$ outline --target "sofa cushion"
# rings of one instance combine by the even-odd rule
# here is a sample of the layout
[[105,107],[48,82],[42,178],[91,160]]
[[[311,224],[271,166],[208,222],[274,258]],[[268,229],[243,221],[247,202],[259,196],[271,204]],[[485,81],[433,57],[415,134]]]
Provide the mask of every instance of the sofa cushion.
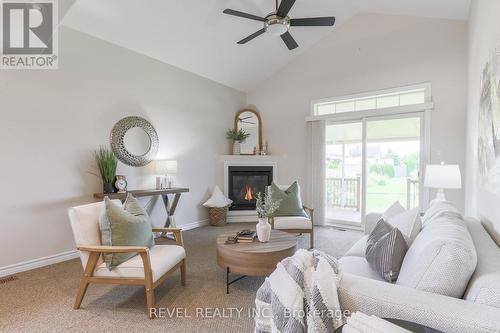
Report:
[[288,216],[286,217],[274,217],[274,228],[277,229],[312,229],[312,223],[310,219],[305,217],[295,216]]
[[381,281],[385,281],[377,272],[370,267],[367,261],[364,257],[352,256],[345,256],[340,259],[341,267],[343,273],[347,273],[363,277]]
[[437,201],[432,201],[430,206],[422,218],[422,228],[429,224],[439,220],[440,217],[446,217],[459,219],[463,219],[462,214],[458,210],[458,209],[454,207],[452,203],[448,201]]
[[418,235],[408,251],[403,262],[397,284],[421,290],[458,298],[462,297],[467,286],[468,282],[476,267],[477,257],[473,241],[463,220],[451,216],[441,215],[438,220],[427,224]]
[[365,257],[366,249],[366,243],[369,235],[365,235],[356,242],[345,254],[345,256],[354,256]]
[[369,236],[367,241],[366,250],[366,258],[371,268],[375,270],[386,280],[391,282],[397,279],[405,255],[408,249],[406,241],[398,228],[394,228],[382,219],[377,224]]
[[421,229],[421,221],[419,215],[419,208],[413,208],[415,209],[408,210],[398,214],[391,217],[386,221],[395,228],[398,228],[404,237],[408,245],[411,246]]
[[465,221],[475,245],[478,259],[476,269],[470,280],[465,294],[463,299],[483,304],[500,308],[500,249],[493,240],[479,221],[471,219]]
[[[156,281],[177,264],[186,257],[185,251],[183,247],[175,245],[156,245],[149,249],[150,262],[152,270],[153,282]],[[108,269],[105,263],[100,264],[94,271],[94,276],[101,277],[132,278],[144,278],[144,268],[142,259],[140,255],[136,255],[117,266],[111,271]]]
[[406,209],[401,205],[399,201],[396,201],[382,214],[382,218],[387,221],[390,218],[406,211]]

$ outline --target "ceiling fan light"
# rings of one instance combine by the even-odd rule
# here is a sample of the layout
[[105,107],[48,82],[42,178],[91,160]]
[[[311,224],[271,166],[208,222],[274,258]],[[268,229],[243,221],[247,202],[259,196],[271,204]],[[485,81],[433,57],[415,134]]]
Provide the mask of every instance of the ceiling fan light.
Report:
[[279,36],[287,32],[290,26],[290,19],[287,17],[280,17],[273,13],[270,13],[266,18],[266,20],[264,24],[264,28],[266,32],[276,36]]
[[270,34],[275,36],[279,36],[287,32],[288,30],[288,26],[284,24],[276,23],[277,24],[272,24],[266,27],[266,32],[270,33]]

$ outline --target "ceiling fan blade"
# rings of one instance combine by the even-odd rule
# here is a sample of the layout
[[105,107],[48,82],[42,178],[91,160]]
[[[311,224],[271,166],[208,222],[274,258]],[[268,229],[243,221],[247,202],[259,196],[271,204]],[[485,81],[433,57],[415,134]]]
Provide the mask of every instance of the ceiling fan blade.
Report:
[[290,10],[294,4],[296,0],[282,0],[279,7],[277,11],[277,15],[281,17],[286,17]]
[[303,18],[291,19],[290,21],[290,25],[293,26],[333,26],[335,23],[335,17],[316,17],[314,18]]
[[240,44],[244,44],[248,42],[257,37],[265,32],[265,30],[264,28],[260,30],[241,40],[236,43]]
[[290,51],[298,47],[298,45],[294,39],[288,31],[280,36]]
[[265,22],[265,18],[264,18],[254,15],[238,11],[230,9],[226,9],[222,12],[229,15],[231,15],[259,21],[264,22]]

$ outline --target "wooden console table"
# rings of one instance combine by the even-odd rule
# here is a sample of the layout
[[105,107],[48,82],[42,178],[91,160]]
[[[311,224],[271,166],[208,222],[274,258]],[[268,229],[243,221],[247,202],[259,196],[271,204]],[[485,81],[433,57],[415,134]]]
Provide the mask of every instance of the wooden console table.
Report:
[[[167,215],[166,221],[164,227],[171,227],[175,228],[176,224],[174,218],[174,214],[179,200],[182,193],[189,192],[189,188],[169,188],[171,189],[149,190],[133,190],[123,193],[108,193],[110,194],[95,193],[93,198],[102,199],[107,196],[111,199],[118,199],[122,201],[126,199],[128,193],[132,194],[135,197],[161,196],[163,200],[166,209]],[[174,195],[173,200],[170,202],[168,195]]]

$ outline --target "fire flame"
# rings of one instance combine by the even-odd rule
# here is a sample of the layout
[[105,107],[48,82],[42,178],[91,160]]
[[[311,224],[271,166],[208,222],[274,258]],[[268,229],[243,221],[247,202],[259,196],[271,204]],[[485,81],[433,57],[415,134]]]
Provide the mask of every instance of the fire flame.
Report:
[[252,190],[250,186],[246,185],[245,187],[245,191],[244,198],[245,200],[249,201],[253,200],[254,197],[253,196]]

